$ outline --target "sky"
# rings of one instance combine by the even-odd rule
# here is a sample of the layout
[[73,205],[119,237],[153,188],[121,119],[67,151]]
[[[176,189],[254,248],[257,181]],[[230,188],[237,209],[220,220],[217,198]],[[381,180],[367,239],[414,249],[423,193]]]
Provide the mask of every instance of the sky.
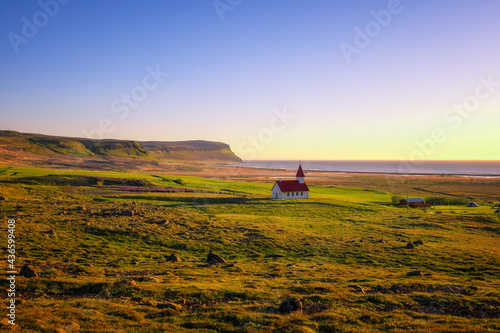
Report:
[[500,0],[466,0],[358,0],[192,0],[108,1],[50,0],[30,1],[2,0],[0,5],[0,129],[76,137],[125,139],[143,141],[211,140],[228,143],[236,154],[244,159],[411,160],[500,159],[500,153],[494,144],[500,140],[500,45],[498,41]]

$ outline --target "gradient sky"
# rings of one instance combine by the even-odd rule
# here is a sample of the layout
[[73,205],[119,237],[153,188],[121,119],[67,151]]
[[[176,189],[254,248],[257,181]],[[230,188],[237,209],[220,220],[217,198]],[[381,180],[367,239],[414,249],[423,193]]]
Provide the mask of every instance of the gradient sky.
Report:
[[[260,0],[221,0],[217,11],[212,0],[109,1],[55,0],[29,1],[2,0],[0,4],[0,129],[79,137],[85,136],[139,140],[181,140],[200,139],[226,142],[243,159],[500,159],[497,147],[500,137],[500,45],[500,0],[465,1],[461,0],[401,0],[397,6],[394,1]],[[157,82],[147,75],[158,68],[163,74]],[[133,93],[138,99],[127,106],[122,98]],[[291,118],[283,120],[275,115],[281,112],[289,113]],[[345,57],[346,47],[357,52]]]

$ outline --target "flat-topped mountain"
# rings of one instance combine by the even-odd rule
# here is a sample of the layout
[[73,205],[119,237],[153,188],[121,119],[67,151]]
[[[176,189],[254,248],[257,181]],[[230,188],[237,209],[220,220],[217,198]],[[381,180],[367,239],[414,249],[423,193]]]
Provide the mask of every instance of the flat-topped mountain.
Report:
[[107,161],[130,159],[154,162],[175,162],[190,161],[216,163],[238,163],[242,160],[232,152],[229,145],[224,143],[199,140],[171,142],[167,141],[148,141],[144,142],[129,140],[121,140],[107,139],[101,140],[55,136],[0,130],[0,163],[31,164],[55,164],[50,162],[73,160],[77,159],[81,162],[96,161],[102,160]]

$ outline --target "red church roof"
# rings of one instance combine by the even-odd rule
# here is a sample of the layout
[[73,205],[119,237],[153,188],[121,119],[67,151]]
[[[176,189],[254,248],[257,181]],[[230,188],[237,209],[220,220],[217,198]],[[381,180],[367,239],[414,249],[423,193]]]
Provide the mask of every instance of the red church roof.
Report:
[[299,181],[295,180],[286,180],[284,181],[278,181],[276,182],[282,192],[291,192],[306,191],[310,191],[305,183],[300,183]]
[[305,177],[304,173],[300,164],[297,172],[296,177]]

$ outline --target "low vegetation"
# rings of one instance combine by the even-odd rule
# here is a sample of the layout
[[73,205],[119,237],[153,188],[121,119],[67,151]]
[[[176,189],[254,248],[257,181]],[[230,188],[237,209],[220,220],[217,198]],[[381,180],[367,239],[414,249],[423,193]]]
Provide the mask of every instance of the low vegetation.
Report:
[[[29,265],[39,277],[17,277],[16,327],[10,331],[27,332],[418,332],[495,332],[500,330],[500,220],[492,213],[490,193],[474,208],[458,205],[406,212],[406,208],[394,204],[393,196],[401,193],[378,189],[369,184],[363,188],[347,187],[331,182],[312,182],[309,200],[271,200],[269,182],[223,180],[181,175],[43,169],[0,166],[0,212],[3,220],[16,219],[16,266]],[[2,271],[1,287],[7,289],[6,275]],[[462,195],[449,186],[447,194]],[[179,189],[162,192],[154,189]]]

